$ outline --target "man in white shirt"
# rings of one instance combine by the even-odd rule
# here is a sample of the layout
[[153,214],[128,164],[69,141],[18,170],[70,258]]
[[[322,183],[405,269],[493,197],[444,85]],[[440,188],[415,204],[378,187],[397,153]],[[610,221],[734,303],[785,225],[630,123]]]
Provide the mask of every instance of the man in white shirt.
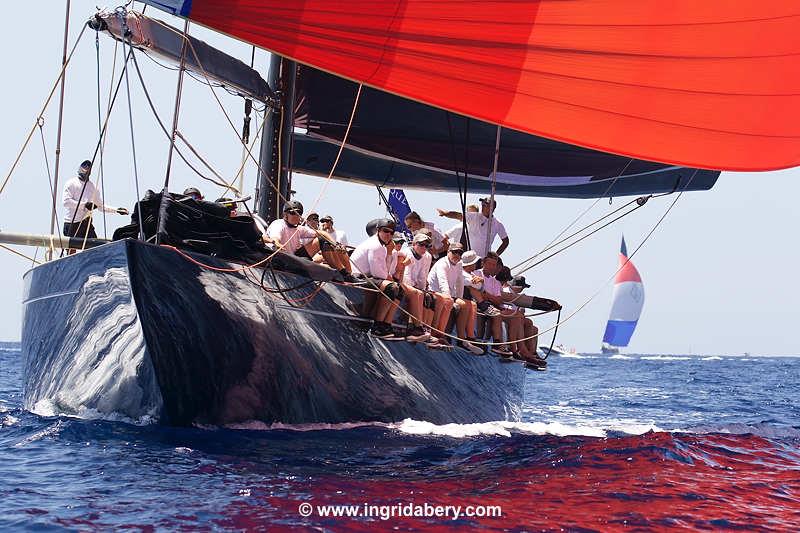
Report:
[[449,242],[446,238],[433,223],[424,222],[416,211],[412,211],[405,216],[404,221],[409,231],[413,234],[426,227],[429,230],[432,238],[432,247],[430,251],[433,258],[437,259],[443,256],[448,249]]
[[[450,243],[446,257],[441,259],[435,263],[428,276],[428,285],[431,290],[441,294],[452,303],[453,308],[457,311],[456,322],[457,335],[461,340],[456,344],[476,355],[481,355],[483,350],[471,343],[474,333],[476,314],[475,302],[463,300],[464,282],[461,258],[464,251],[461,243]],[[434,312],[434,321],[439,331],[446,331],[446,326],[449,319],[449,313],[438,313]]]
[[366,277],[374,287],[380,290],[382,294],[371,292],[366,293],[362,309],[362,314],[371,317],[374,322],[370,333],[376,337],[387,340],[399,340],[403,336],[395,335],[391,322],[392,317],[396,308],[403,296],[403,291],[400,285],[392,279],[389,269],[391,260],[388,251],[389,245],[394,246],[392,240],[395,230],[395,221],[385,218],[376,221],[377,230],[375,234],[368,238],[357,246],[350,257],[355,272]]
[[105,205],[96,188],[90,179],[92,165],[91,161],[87,160],[80,165],[77,175],[66,182],[63,195],[63,204],[65,208],[64,235],[69,237],[86,238],[97,238],[96,232],[92,222],[91,212],[98,208],[109,213],[117,213],[123,215],[129,215],[128,210],[124,208],[117,208]]
[[[488,198],[481,198],[481,213],[466,212],[467,229],[471,248],[482,258],[492,249],[492,245],[496,237],[501,238],[501,244],[496,253],[500,256],[508,246],[509,239],[504,226],[493,214],[496,207],[496,201],[492,201]],[[440,216],[461,221],[463,217],[460,212],[437,209]]]
[[[539,331],[530,318],[525,317],[523,309],[517,306],[513,303],[506,303],[507,308],[517,317],[516,327],[517,331],[513,333],[513,338],[517,339],[517,353],[515,357],[522,360],[527,363],[539,366],[546,366],[546,361],[537,355],[538,340],[537,336]],[[520,295],[524,289],[531,287],[526,282],[524,276],[514,276],[509,283],[505,284],[503,289],[504,295],[508,294],[514,296]],[[511,329],[508,333],[512,336]]]
[[435,302],[433,294],[427,291],[427,278],[432,259],[428,251],[431,246],[431,240],[429,236],[422,234],[416,234],[410,246],[404,246],[401,251],[405,259],[406,263],[401,284],[407,297],[409,312],[413,318],[408,319],[410,325],[407,339],[420,341],[427,340],[431,335],[423,329],[422,325],[430,327],[432,323],[435,309]]
[[334,224],[333,218],[329,215],[324,215],[320,220],[322,230],[326,232],[332,236],[336,242],[344,246],[348,246],[348,240],[346,235],[344,231],[335,229]]
[[[335,242],[332,237],[321,231],[315,230],[308,226],[301,225],[302,221],[303,205],[297,201],[289,201],[283,205],[283,218],[273,221],[267,229],[267,236],[284,252],[311,260],[317,252],[321,253],[327,264],[338,271],[346,281],[352,281],[350,262],[346,252],[336,249]],[[308,242],[303,244],[304,239]]]
[[[461,222],[449,229],[443,234],[448,240],[450,242],[462,242],[463,231],[463,222]],[[469,212],[478,213],[479,209],[477,205],[471,204],[466,206],[466,211]]]
[[[502,297],[502,284],[496,277],[502,267],[499,257],[495,252],[489,252],[483,260],[482,265],[482,269],[476,271],[475,274],[483,279],[483,289],[479,293],[482,300],[488,302],[498,309],[502,309],[504,305]],[[494,342],[504,342],[502,330],[503,317],[499,314],[487,317],[489,322],[491,334]],[[505,345],[494,346],[492,351],[502,356],[509,357],[512,355],[511,350]]]

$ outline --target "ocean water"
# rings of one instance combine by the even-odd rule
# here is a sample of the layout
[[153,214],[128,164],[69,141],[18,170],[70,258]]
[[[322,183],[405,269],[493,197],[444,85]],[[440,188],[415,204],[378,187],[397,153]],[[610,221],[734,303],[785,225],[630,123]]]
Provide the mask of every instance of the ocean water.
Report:
[[0,529],[73,530],[143,529],[238,530],[313,528],[324,531],[346,530],[483,528],[501,530],[637,531],[696,530],[800,531],[800,357],[634,356],[609,357],[593,356],[552,358],[547,372],[528,372],[523,422],[438,426],[411,419],[397,424],[320,427],[269,428],[253,423],[234,428],[175,428],[131,424],[118,420],[90,420],[38,415],[21,409],[20,351],[14,347],[0,349]]

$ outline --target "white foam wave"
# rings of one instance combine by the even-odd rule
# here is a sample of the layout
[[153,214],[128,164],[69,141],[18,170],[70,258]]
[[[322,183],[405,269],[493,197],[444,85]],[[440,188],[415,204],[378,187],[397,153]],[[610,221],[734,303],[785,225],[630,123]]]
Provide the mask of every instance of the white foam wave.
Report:
[[73,411],[66,412],[60,408],[55,402],[49,399],[45,399],[37,402],[31,411],[39,416],[48,417],[60,416],[88,420],[102,420],[116,422],[122,422],[140,426],[155,424],[157,420],[155,413],[149,413],[137,418],[132,418],[122,414],[114,412],[110,413],[101,412],[95,409],[91,408],[80,407]]
[[416,435],[429,435],[446,436],[458,438],[463,438],[490,435],[510,437],[515,432],[542,435],[546,434],[560,436],[574,435],[602,437],[607,435],[602,429],[586,426],[572,426],[554,422],[547,423],[541,422],[519,422],[501,421],[467,424],[451,424],[437,425],[429,422],[406,419],[392,427],[404,433]]
[[570,354],[559,354],[558,357],[561,358],[565,358],[586,359],[597,359],[600,357],[596,355],[592,355]]
[[63,426],[62,421],[59,420],[53,424],[27,437],[13,446],[16,447],[23,447],[29,444],[50,436],[58,434]]
[[[589,424],[572,424],[555,421],[547,422],[526,422],[496,421],[481,423],[455,424],[439,424],[411,419],[406,419],[398,423],[368,422],[295,424],[275,423],[269,424],[256,420],[224,425],[225,429],[260,431],[283,430],[302,432],[313,431],[332,431],[349,430],[362,427],[374,427],[394,430],[411,435],[423,435],[446,436],[456,438],[466,438],[484,436],[500,436],[507,437],[520,433],[538,435],[606,437],[610,432],[637,435],[652,431],[660,432],[665,430],[651,423],[623,420],[613,420],[593,422]],[[195,425],[201,429],[216,430],[219,426]]]
[[680,356],[658,355],[653,356],[643,356],[639,358],[642,360],[653,360],[676,361],[681,361],[693,359],[691,357],[685,356]]
[[15,425],[19,420],[19,419],[9,414],[6,414],[0,421],[0,427],[9,427]]
[[628,356],[620,354],[616,354],[608,358],[611,359],[630,360],[634,359],[635,358]]
[[707,356],[709,357],[704,357],[700,360],[707,361],[715,361],[722,360],[722,358],[718,356]]

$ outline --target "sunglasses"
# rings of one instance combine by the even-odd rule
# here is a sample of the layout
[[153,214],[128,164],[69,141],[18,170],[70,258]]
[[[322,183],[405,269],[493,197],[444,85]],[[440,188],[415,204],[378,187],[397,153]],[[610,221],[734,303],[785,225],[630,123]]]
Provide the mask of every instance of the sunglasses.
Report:
[[288,211],[285,212],[291,215],[302,215],[302,212],[298,210],[290,210]]
[[463,254],[463,250],[450,250],[449,252],[454,254],[455,255],[461,256]]
[[381,233],[390,234],[394,234],[394,230],[393,230],[389,228],[382,228],[379,230]]
[[423,247],[426,249],[430,249],[432,246],[433,245],[429,242],[418,242],[413,244]]

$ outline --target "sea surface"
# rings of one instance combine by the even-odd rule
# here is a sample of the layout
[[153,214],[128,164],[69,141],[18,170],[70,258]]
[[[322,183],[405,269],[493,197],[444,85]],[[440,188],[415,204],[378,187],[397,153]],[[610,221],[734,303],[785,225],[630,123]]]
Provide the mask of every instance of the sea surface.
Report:
[[110,420],[41,416],[21,408],[21,355],[16,345],[0,347],[0,530],[105,530],[120,528],[139,530],[240,530],[313,528],[324,531],[350,530],[486,528],[499,530],[638,531],[691,530],[799,531],[800,519],[800,357],[641,356],[551,358],[547,372],[528,372],[523,422],[439,426],[411,420],[391,425],[269,428],[253,423],[234,428],[172,428]]

